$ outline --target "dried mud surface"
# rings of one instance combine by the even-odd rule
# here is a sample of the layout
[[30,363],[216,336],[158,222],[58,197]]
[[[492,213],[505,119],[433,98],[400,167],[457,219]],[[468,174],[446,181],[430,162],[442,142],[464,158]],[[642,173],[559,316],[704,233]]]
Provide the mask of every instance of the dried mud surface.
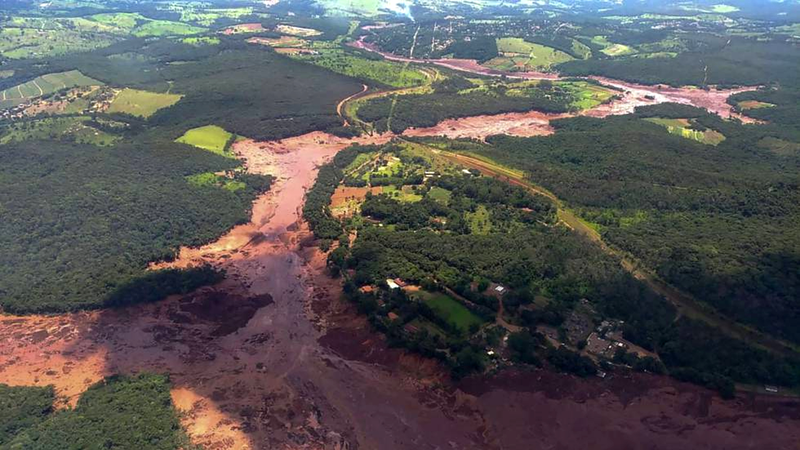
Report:
[[796,449],[800,438],[800,402],[780,397],[745,396],[724,402],[708,391],[665,378],[640,375],[584,380],[545,371],[511,372],[453,384],[438,364],[390,347],[340,297],[340,284],[324,274],[325,258],[313,245],[313,237],[299,218],[304,196],[316,177],[316,168],[352,142],[383,143],[392,136],[371,136],[351,142],[318,132],[274,142],[241,141],[233,149],[253,173],[272,174],[277,178],[272,190],[254,202],[252,222],[235,228],[216,242],[197,249],[183,249],[178,259],[168,266],[185,267],[207,262],[226,269],[229,275],[223,283],[153,304],[109,310],[53,316],[0,316],[0,383],[15,385],[54,385],[66,404],[73,404],[88,386],[109,374],[151,371],[171,374],[173,402],[184,413],[183,424],[194,441],[209,449],[580,449],[588,447],[603,449]]

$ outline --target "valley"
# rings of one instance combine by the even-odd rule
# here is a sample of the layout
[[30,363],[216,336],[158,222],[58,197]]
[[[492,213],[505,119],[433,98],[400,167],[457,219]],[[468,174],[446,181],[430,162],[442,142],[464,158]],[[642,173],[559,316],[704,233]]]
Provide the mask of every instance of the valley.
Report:
[[123,2],[62,0],[45,3],[16,0],[0,7],[0,340],[0,449],[118,448],[238,450],[475,449],[793,449],[800,440],[800,365],[797,296],[800,139],[797,37],[792,34],[800,13],[791,2],[754,9],[748,0],[729,5],[620,5],[604,1],[541,5],[494,2],[340,2],[333,0]]

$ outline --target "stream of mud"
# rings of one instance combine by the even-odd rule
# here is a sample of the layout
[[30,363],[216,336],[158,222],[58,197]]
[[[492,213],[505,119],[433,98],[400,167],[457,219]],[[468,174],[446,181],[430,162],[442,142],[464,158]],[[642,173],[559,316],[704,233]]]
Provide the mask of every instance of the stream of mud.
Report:
[[[255,201],[251,223],[236,227],[211,245],[182,250],[177,261],[152,267],[185,267],[207,262],[227,270],[229,277],[221,284],[157,303],[116,309],[54,316],[0,316],[0,383],[15,385],[54,385],[64,403],[71,406],[88,386],[111,374],[148,371],[170,373],[175,405],[185,413],[182,420],[192,440],[208,449],[501,449],[585,448],[586,441],[598,449],[750,448],[793,449],[800,440],[800,407],[794,399],[746,396],[725,402],[706,390],[662,377],[642,375],[612,375],[605,379],[582,380],[545,371],[511,371],[495,376],[453,384],[438,364],[390,347],[341,299],[339,282],[324,275],[325,256],[310,244],[313,238],[300,218],[305,193],[315,180],[318,167],[350,143],[385,143],[393,136],[380,134],[347,141],[319,132],[273,142],[238,141],[233,148],[251,172],[276,176],[272,190]],[[481,138],[501,132],[529,135],[531,129],[545,130],[551,117],[528,113],[452,120],[428,130],[410,130],[407,134],[454,132]],[[604,105],[595,114],[616,114],[632,106]]]

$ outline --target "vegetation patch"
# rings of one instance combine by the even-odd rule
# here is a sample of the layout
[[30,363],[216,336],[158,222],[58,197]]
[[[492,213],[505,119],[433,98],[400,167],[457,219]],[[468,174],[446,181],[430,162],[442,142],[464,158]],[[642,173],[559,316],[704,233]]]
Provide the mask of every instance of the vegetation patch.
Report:
[[499,38],[497,41],[497,49],[501,56],[488,61],[483,65],[500,70],[525,70],[548,69],[558,64],[575,59],[571,55],[559,50],[544,45],[528,42],[521,38]]
[[108,108],[107,112],[112,113],[122,113],[144,118],[148,118],[161,109],[169,107],[178,102],[182,97],[181,95],[150,92],[136,89],[126,88],[116,95]]
[[447,205],[450,200],[451,194],[452,193],[448,190],[437,186],[433,186],[427,193],[427,197],[437,202]]
[[196,46],[211,45],[217,45],[220,43],[220,39],[216,37],[210,36],[204,36],[200,37],[189,37],[181,39],[181,42],[187,44]]
[[103,126],[89,117],[55,117],[32,121],[15,122],[0,130],[0,145],[32,140],[45,140],[70,141],[82,144],[89,144],[99,146],[110,146],[119,140],[118,136],[102,130]]
[[10,441],[19,433],[36,426],[47,418],[53,411],[53,404],[55,400],[54,387],[16,387],[0,384],[0,446],[6,445]]
[[[169,379],[162,375],[144,374],[130,377],[113,376],[92,386],[81,396],[75,409],[53,412],[49,408],[42,411],[44,400],[52,397],[52,390],[37,388],[24,388],[23,394],[10,393],[18,399],[32,402],[30,409],[17,406],[3,413],[16,415],[16,425],[27,425],[19,429],[8,443],[8,448],[29,448],[46,449],[69,448],[97,448],[100,441],[105,448],[146,448],[156,450],[168,450],[187,447],[190,443],[180,424],[178,414],[171,401]],[[9,395],[8,389],[0,389],[0,396]],[[7,399],[0,398],[0,403]]]
[[175,141],[190,145],[222,155],[226,155],[229,147],[235,139],[235,135],[216,125],[209,125],[189,130]]
[[132,31],[132,35],[139,37],[168,36],[190,35],[204,33],[207,29],[178,22],[163,20],[153,20],[145,23],[139,26]]
[[725,140],[725,136],[719,132],[705,127],[698,127],[706,129],[697,129],[697,125],[688,119],[656,118],[648,118],[644,120],[666,127],[669,133],[700,142],[704,144],[715,146]]
[[468,332],[475,327],[481,326],[484,322],[480,317],[474,314],[467,308],[458,301],[447,295],[439,292],[432,292],[421,290],[414,294],[419,296],[434,312],[444,320],[464,333]]
[[754,100],[744,100],[746,101],[741,101],[737,103],[738,107],[743,110],[757,109],[770,108],[777,105],[771,103]]
[[420,70],[413,68],[409,68],[405,65],[381,59],[366,58],[354,52],[335,48],[329,49],[320,49],[309,52],[297,52],[293,56],[302,61],[310,63],[344,75],[370,82],[375,82],[385,86],[400,88],[410,87],[423,85],[429,78]]
[[[160,300],[165,296],[190,291],[201,285],[217,281],[220,275],[210,269],[147,271],[148,262],[172,258],[182,245],[198,246],[214,240],[237,223],[248,220],[253,199],[270,186],[271,178],[238,173],[234,180],[246,183],[246,188],[234,191],[187,183],[184,175],[229,170],[239,166],[239,161],[165,141],[152,145],[143,145],[125,140],[105,148],[54,141],[35,141],[0,145],[0,202],[3,214],[16,219],[0,223],[0,289],[3,293],[0,304],[7,313],[35,313],[72,310]],[[36,236],[33,241],[22,236]]]
[[591,43],[602,47],[601,52],[612,57],[628,55],[631,54],[636,53],[636,50],[627,45],[612,42],[608,40],[606,36],[595,36],[591,38]]

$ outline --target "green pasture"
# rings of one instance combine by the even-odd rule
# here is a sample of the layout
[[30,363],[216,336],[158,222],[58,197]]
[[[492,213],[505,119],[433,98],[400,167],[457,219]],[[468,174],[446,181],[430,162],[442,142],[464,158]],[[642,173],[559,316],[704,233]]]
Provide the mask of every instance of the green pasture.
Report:
[[179,101],[182,97],[182,95],[157,93],[128,88],[119,92],[112,102],[108,110],[109,113],[124,113],[144,118],[148,118],[159,110],[173,105]]

